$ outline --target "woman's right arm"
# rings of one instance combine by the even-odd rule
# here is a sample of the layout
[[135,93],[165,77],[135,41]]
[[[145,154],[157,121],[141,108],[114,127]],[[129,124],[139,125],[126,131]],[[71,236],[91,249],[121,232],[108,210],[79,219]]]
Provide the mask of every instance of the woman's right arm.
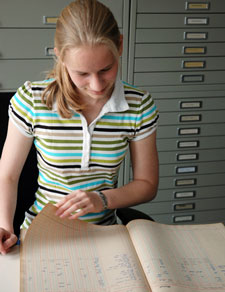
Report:
[[16,207],[18,183],[21,172],[27,157],[32,145],[33,139],[22,134],[18,128],[9,120],[8,131],[5,143],[4,145],[0,162],[0,253],[4,254],[7,253],[8,249],[16,243],[17,239],[16,235],[14,234],[13,223],[14,216]]

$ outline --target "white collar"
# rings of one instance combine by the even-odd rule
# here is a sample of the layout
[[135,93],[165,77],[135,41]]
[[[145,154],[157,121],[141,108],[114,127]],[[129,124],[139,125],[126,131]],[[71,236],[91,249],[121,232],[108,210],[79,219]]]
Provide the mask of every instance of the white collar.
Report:
[[[122,82],[119,77],[119,75],[118,73],[116,80],[114,89],[110,98],[103,107],[101,112],[101,116],[108,112],[122,112],[128,110],[129,106],[125,98],[124,90],[124,86]],[[52,111],[55,112],[57,112],[57,103],[55,99],[52,106]]]

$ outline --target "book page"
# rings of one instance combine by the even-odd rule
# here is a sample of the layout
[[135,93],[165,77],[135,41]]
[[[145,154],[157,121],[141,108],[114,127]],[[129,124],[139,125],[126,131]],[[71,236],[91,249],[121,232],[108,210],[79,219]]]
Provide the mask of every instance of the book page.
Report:
[[225,291],[225,228],[223,223],[203,225],[167,225],[144,220],[136,220],[129,223],[127,227],[136,249],[138,255],[153,292],[191,292],[204,291],[208,292],[215,291]]
[[108,226],[100,226],[76,220],[61,219],[54,215],[57,208],[49,203],[33,221],[22,243],[21,268],[21,292],[43,292],[47,291],[52,292],[75,292],[96,292],[105,291],[116,292],[120,291],[125,292],[142,292],[151,291],[144,274],[127,230],[125,226],[118,225]]

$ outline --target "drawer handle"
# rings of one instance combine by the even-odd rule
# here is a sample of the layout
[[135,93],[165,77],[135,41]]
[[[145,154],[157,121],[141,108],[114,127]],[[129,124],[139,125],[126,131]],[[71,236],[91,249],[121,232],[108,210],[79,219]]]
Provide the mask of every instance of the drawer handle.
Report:
[[195,196],[195,191],[186,191],[182,192],[175,192],[174,197],[175,199],[186,198],[194,198]]
[[195,148],[199,147],[199,141],[197,140],[193,141],[178,141],[177,146],[177,148]]
[[183,216],[175,216],[173,217],[173,221],[174,223],[185,222],[190,222],[194,221],[194,215],[185,215]]
[[176,179],[175,182],[175,186],[185,186],[196,185],[197,181],[198,180],[194,178],[192,179]]
[[178,130],[178,134],[181,135],[196,135],[200,134],[200,128],[181,128],[179,129]]
[[193,82],[191,83],[198,82],[204,82],[204,76],[203,74],[201,75],[181,75],[181,81],[182,83],[191,82],[189,83]]
[[189,101],[191,102],[187,101],[189,102],[180,102],[180,109],[197,109],[202,108],[202,101]]
[[186,203],[184,204],[175,204],[174,207],[174,211],[178,211],[189,210],[194,210],[195,208],[195,203]]
[[193,173],[197,173],[197,166],[186,166],[188,167],[184,166],[186,167],[176,167],[176,174],[186,174]]
[[177,157],[177,161],[187,161],[194,160],[198,160],[198,153],[191,153],[187,154],[178,154]]
[[210,6],[210,3],[204,2],[198,2],[200,3],[196,2],[195,3],[191,2],[188,2],[188,0],[185,4],[185,9],[188,10],[209,10]]
[[57,23],[58,17],[56,16],[43,16],[43,23],[47,25],[55,25]]
[[50,47],[46,47],[45,50],[45,55],[48,56],[55,56],[54,49],[55,48]]
[[188,17],[185,17],[185,24],[188,25],[208,25],[209,23],[209,18],[206,17],[206,18],[189,17]]
[[201,114],[197,115],[180,115],[179,120],[181,122],[197,122],[201,121]]
[[183,47],[183,54],[206,54],[206,47]]
[[182,66],[184,69],[188,69],[201,68],[205,68],[206,64],[206,62],[204,61],[182,61]]
[[208,36],[207,32],[196,32],[198,33],[194,32],[185,32],[184,35],[184,39],[187,40],[206,40]]

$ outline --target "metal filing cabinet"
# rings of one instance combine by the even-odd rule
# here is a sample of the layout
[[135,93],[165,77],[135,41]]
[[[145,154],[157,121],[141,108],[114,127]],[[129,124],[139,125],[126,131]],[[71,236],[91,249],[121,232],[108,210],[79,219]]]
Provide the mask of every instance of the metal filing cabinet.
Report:
[[[52,69],[54,52],[53,53],[54,41],[55,24],[60,11],[72,0],[55,0],[47,1],[41,0],[37,1],[33,0],[23,0],[17,1],[9,0],[3,1],[0,5],[0,91],[9,92],[14,91],[27,80],[42,80],[46,75],[46,71]],[[116,18],[122,33],[128,34],[128,26],[129,0],[102,0],[102,2],[112,10]],[[123,78],[127,79],[127,50],[128,38],[124,44],[125,48],[122,60],[122,70]]]
[[[158,195],[152,202],[138,206],[140,210],[144,211],[160,222],[174,224],[225,222],[225,36],[225,1],[217,0],[206,1],[202,0],[147,0],[131,0],[131,19],[129,55],[128,81],[141,88],[150,92],[155,100],[160,112],[160,118],[157,139],[160,167],[160,178]],[[129,157],[126,161],[125,174],[125,182],[132,180],[132,173]]]

